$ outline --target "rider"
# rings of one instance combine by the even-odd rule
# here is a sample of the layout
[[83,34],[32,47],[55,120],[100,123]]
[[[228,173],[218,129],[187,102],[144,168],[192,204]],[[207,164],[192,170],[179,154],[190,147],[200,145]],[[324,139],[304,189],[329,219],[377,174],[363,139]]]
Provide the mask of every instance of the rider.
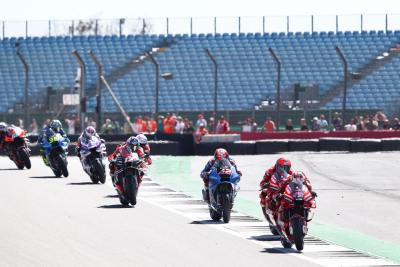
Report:
[[266,217],[265,210],[267,199],[267,193],[269,188],[269,184],[272,176],[276,174],[280,176],[285,175],[283,174],[292,175],[293,173],[291,169],[291,164],[290,160],[288,160],[282,157],[277,160],[275,165],[268,169],[265,173],[261,182],[260,181],[261,192],[259,196],[260,198],[260,202],[263,213]]
[[[124,163],[124,159],[133,153],[137,153],[139,157],[140,158],[144,158],[145,154],[143,150],[140,146],[140,143],[137,137],[133,136],[130,136],[124,144],[117,146],[116,150],[111,154],[107,157],[110,162],[109,166],[110,170],[110,175],[112,178],[115,186],[117,187],[121,186],[121,182],[118,177],[118,175],[117,174],[114,178],[114,173],[118,167],[123,165]],[[141,182],[141,178],[139,177],[138,183],[140,184]]]
[[242,176],[242,172],[238,170],[235,160],[231,157],[230,157],[228,153],[225,149],[221,148],[217,148],[214,153],[214,157],[209,160],[202,171],[201,172],[200,176],[203,180],[204,186],[204,191],[205,201],[208,202],[209,200],[209,195],[208,188],[209,178],[208,178],[211,168],[217,164],[223,159],[228,159],[230,163],[233,167],[235,167],[237,173],[241,176]]
[[[96,138],[100,139],[100,138],[95,129],[93,126],[87,126],[83,132],[82,132],[77,141],[76,147],[77,155],[80,159],[81,158],[80,151],[82,142],[85,143],[86,143],[92,139],[92,137],[96,137]],[[100,140],[103,142],[104,142],[104,140]]]
[[0,122],[0,149],[6,148],[5,147],[5,140],[8,124],[4,122]]
[[43,161],[44,161],[45,165],[49,166],[49,162],[45,154],[45,152],[43,148],[43,145],[46,140],[47,139],[57,133],[61,134],[61,135],[69,141],[63,129],[62,128],[62,123],[58,120],[52,120],[49,125],[45,126],[40,134],[38,138],[38,143],[42,146],[40,150]]
[[140,146],[143,150],[145,154],[146,163],[149,165],[153,164],[152,163],[152,160],[150,156],[150,145],[148,144],[148,140],[146,136],[143,134],[139,134],[135,137],[139,140]]

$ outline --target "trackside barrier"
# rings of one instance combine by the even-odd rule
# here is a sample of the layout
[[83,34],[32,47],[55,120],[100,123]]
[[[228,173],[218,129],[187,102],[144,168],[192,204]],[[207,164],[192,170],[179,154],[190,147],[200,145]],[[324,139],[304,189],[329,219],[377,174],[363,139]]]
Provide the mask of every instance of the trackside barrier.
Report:
[[381,142],[381,147],[382,151],[400,151],[400,138],[388,138],[386,139],[382,139]]
[[319,151],[319,140],[317,139],[296,139],[294,140],[289,140],[288,143],[288,151]]
[[286,139],[278,139],[274,140],[264,140],[256,141],[255,145],[256,149],[256,154],[270,154],[274,153],[287,152],[288,150],[288,140]]
[[350,145],[350,138],[320,138],[319,141],[319,147],[320,151],[350,151],[351,146]]
[[350,140],[351,148],[351,152],[370,152],[381,151],[381,140],[379,139],[357,139],[353,140]]

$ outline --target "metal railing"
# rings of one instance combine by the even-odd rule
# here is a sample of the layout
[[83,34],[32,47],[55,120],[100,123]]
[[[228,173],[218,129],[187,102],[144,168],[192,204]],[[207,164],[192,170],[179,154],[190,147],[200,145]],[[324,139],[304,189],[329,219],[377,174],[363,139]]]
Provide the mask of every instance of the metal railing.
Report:
[[190,34],[209,33],[213,34],[222,33],[251,33],[258,32],[262,33],[279,32],[310,32],[331,31],[336,32],[341,31],[400,30],[400,14],[361,15],[331,15],[291,16],[233,17],[162,18],[135,18],[101,19],[63,20],[37,21],[0,21],[1,25],[1,38],[10,37],[63,36],[96,35],[118,35],[141,34]]

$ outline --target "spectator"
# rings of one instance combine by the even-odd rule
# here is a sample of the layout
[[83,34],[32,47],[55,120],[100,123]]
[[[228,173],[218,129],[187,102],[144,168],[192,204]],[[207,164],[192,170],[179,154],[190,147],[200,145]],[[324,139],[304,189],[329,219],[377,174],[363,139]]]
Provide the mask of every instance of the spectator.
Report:
[[392,130],[391,124],[390,123],[388,119],[385,119],[382,126],[382,129],[387,130]]
[[144,119],[147,125],[147,132],[152,133],[157,131],[157,122],[152,118],[150,118],[146,116],[145,118],[144,116]]
[[253,118],[247,118],[245,122],[242,127],[242,131],[245,132],[256,132],[257,130],[257,124],[254,120]]
[[194,136],[195,141],[197,144],[201,142],[203,136],[207,134],[208,134],[208,132],[204,124],[200,124],[195,133]]
[[173,114],[168,113],[166,118],[164,119],[163,123],[164,129],[164,133],[169,134],[175,133],[174,132],[175,128],[174,130],[175,124],[176,122],[174,117]]
[[378,122],[372,118],[370,117],[368,118],[366,118],[365,129],[368,130],[374,130],[378,129]]
[[181,116],[178,116],[177,119],[175,126],[175,132],[178,133],[183,134],[184,128],[185,128],[185,124]]
[[320,118],[318,121],[319,126],[319,130],[328,130],[328,123],[326,119],[325,118],[324,114],[322,114],[321,113]]
[[344,130],[347,131],[357,131],[356,119],[352,119],[348,125],[347,123],[344,127]]
[[291,131],[294,130],[293,125],[292,119],[288,119],[286,123],[286,126],[285,127],[287,131]]
[[373,118],[373,120],[377,122],[378,129],[384,129],[384,125],[386,120],[388,120],[386,115],[381,111],[378,111]]
[[32,122],[30,126],[29,132],[32,134],[38,134],[38,127],[35,117],[34,119],[33,117]]
[[20,127],[20,128],[24,129],[24,121],[20,118],[19,117],[16,121],[16,126]]
[[115,125],[112,123],[111,119],[107,118],[106,120],[105,118],[105,122],[102,126],[101,132],[104,134],[110,134],[114,133],[115,129]]
[[70,117],[72,118],[66,118],[65,121],[67,123],[68,129],[67,134],[70,135],[74,135],[76,133],[75,128],[76,124],[76,120],[75,116]]
[[227,134],[230,130],[229,122],[221,115],[221,116],[217,124],[216,129],[216,133],[219,134]]
[[97,125],[95,121],[94,121],[92,117],[88,117],[87,119],[86,126],[91,126],[95,128],[96,129],[97,129]]
[[312,131],[319,131],[320,129],[320,124],[318,118],[319,117],[314,117],[312,121],[312,125],[311,127]]
[[333,129],[333,130],[338,131],[342,130],[343,129],[342,124],[342,118],[341,118],[339,113],[337,112],[336,111],[333,115],[332,123]]
[[397,117],[393,119],[392,125],[392,129],[395,130],[400,130],[400,126],[399,117],[398,119]]
[[125,134],[129,134],[133,133],[132,128],[133,126],[129,116],[128,116],[123,125],[123,133]]
[[357,126],[357,130],[359,131],[364,130],[364,120],[363,116],[359,116],[357,119],[356,126]]
[[186,133],[194,133],[194,129],[192,121],[190,121],[187,117],[185,118],[184,119],[184,124],[185,124],[183,132]]
[[198,118],[196,122],[196,128],[199,128],[201,123],[202,125],[203,123],[204,127],[207,127],[207,122],[204,118],[204,115],[202,114],[198,114]]
[[210,117],[209,120],[208,125],[209,133],[214,133],[215,131],[216,124],[215,123],[215,119],[214,117]]
[[306,119],[305,118],[301,118],[300,121],[300,130],[303,131],[308,131],[309,129],[307,125]]
[[157,132],[164,133],[164,125],[163,127],[164,116],[160,115],[159,115],[157,119]]
[[269,132],[277,130],[276,129],[276,127],[274,121],[272,121],[271,117],[267,117],[266,121],[265,121],[263,129],[265,132]]

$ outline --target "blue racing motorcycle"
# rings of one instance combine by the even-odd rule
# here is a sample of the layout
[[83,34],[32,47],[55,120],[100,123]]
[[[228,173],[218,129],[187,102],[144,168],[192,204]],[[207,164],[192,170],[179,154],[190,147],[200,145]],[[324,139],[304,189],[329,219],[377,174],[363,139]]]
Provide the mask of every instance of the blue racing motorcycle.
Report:
[[222,159],[216,164],[212,168],[209,174],[209,201],[210,199],[209,208],[210,216],[214,221],[218,221],[223,218],[224,223],[230,222],[231,212],[236,195],[240,188],[238,184],[240,180],[240,176],[237,172],[235,167],[230,163],[228,159]]
[[67,157],[68,151],[69,139],[64,137],[60,133],[55,133],[55,134],[44,139],[44,141],[42,145],[45,153],[45,156],[49,165],[48,165],[52,170],[56,177],[61,177],[62,174],[66,178],[69,175],[67,167]]

